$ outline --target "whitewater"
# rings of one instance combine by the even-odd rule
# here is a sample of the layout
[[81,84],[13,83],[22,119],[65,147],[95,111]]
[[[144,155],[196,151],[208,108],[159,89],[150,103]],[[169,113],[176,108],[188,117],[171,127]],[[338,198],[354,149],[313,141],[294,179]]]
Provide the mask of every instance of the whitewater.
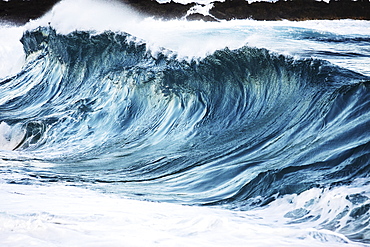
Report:
[[370,22],[357,20],[285,21],[266,21],[240,20],[212,22],[176,20],[166,21],[143,17],[125,5],[114,1],[82,0],[63,0],[41,18],[18,27],[5,22],[0,25],[0,246],[370,246]]

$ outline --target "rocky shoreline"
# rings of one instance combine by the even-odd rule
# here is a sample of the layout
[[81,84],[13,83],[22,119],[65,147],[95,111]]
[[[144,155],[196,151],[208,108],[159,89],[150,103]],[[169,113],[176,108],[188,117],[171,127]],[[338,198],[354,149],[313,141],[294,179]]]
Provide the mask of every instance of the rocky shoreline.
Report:
[[[323,1],[309,0],[280,0],[274,3],[264,2],[257,2],[249,3],[244,0],[227,0],[224,2],[214,2],[213,7],[206,16],[198,13],[187,14],[189,9],[197,5],[193,3],[185,5],[173,2],[160,4],[154,0],[119,0],[144,15],[166,20],[186,18],[188,20],[199,20],[212,21],[238,19],[273,20],[281,20],[285,19],[290,20],[336,19],[351,19],[370,20],[370,0],[359,0],[355,1],[347,0],[332,0],[328,3]],[[0,1],[0,20],[7,21],[18,24],[23,24],[27,22],[31,19],[35,19],[41,16],[61,0],[30,0],[26,1],[20,0],[9,0],[7,1]]]
[[298,21],[299,20],[328,19],[353,19],[370,20],[370,0],[364,0],[353,1],[349,0],[332,0],[328,3],[323,1],[309,0],[281,0],[274,3],[266,2],[254,2],[250,4],[244,0],[227,0],[224,2],[213,2],[213,8],[209,11],[210,15],[206,16],[196,13],[186,16],[187,11],[196,4],[191,4],[185,5],[173,3],[159,4],[157,2],[148,0],[121,0],[145,15],[165,19],[182,18],[186,17],[189,20],[197,20],[202,19],[206,21],[241,19],[270,20],[281,20],[285,19]]
[[230,0],[222,4],[218,3],[214,3],[214,7],[209,13],[219,19],[242,19],[249,18],[257,20],[281,20],[285,19],[290,20],[301,20],[324,19],[355,19],[370,20],[370,3],[368,0],[364,1],[350,1],[352,0],[331,1],[327,3],[323,1],[307,0],[303,0],[279,1],[275,3],[261,2],[245,5],[244,0]]
[[56,3],[61,0],[31,0],[27,1],[19,0],[12,0],[4,1],[0,0],[0,21],[4,21],[13,23],[18,24],[24,24],[31,19],[36,19],[40,17],[53,7]]

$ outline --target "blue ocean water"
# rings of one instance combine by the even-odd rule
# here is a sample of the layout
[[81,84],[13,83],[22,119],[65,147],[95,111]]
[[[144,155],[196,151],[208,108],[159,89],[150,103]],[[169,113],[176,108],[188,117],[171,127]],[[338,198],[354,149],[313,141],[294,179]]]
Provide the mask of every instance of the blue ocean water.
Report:
[[[181,49],[181,44],[166,40],[159,45],[169,43],[168,47],[153,48],[153,38],[138,37],[123,30],[94,30],[58,31],[58,24],[25,29],[20,40],[25,54],[24,65],[0,79],[0,160],[2,197],[10,200],[0,203],[1,231],[5,244],[19,247],[24,239],[37,239],[36,246],[65,243],[67,238],[50,239],[51,232],[61,234],[67,227],[77,223],[83,230],[86,222],[99,222],[96,215],[104,215],[104,224],[124,226],[129,221],[121,219],[125,201],[114,199],[120,210],[103,207],[120,219],[116,223],[106,220],[108,211],[93,209],[88,217],[75,209],[88,206],[75,198],[86,198],[85,193],[99,201],[107,195],[151,203],[159,207],[155,214],[163,217],[188,219],[169,224],[172,230],[157,226],[168,234],[176,229],[174,236],[198,236],[196,243],[204,241],[204,246],[216,245],[207,234],[222,229],[224,236],[239,236],[219,243],[243,246],[245,242],[257,246],[270,246],[274,241],[263,240],[269,235],[282,239],[278,246],[294,245],[298,246],[329,245],[363,246],[370,242],[370,176],[370,80],[369,59],[370,32],[334,32],[336,26],[369,27],[368,22],[316,22],[269,24],[250,21],[212,24],[202,30],[191,28],[179,33],[191,39],[212,43],[222,33],[237,40],[237,45],[233,42],[199,56]],[[184,205],[200,211],[189,213],[189,207],[184,207],[184,216],[168,214],[168,208]],[[221,210],[221,224],[200,216],[209,214],[214,210]],[[146,225],[137,219],[142,212],[135,211],[136,216],[130,219],[144,232]],[[143,246],[136,236],[123,246]],[[53,201],[60,208],[71,208],[70,214],[52,208]],[[263,227],[256,235],[248,235],[254,227]],[[191,225],[184,235],[179,229],[185,224]],[[63,230],[51,228],[49,224],[63,225]],[[237,225],[233,228],[225,224],[226,218]],[[208,225],[204,229],[196,228],[205,220]],[[60,194],[69,199],[65,202],[54,194]],[[159,240],[155,239],[145,244],[154,246]],[[243,233],[235,229],[248,224]],[[154,222],[153,215],[148,213],[149,222]],[[98,235],[108,230],[97,228]],[[286,234],[273,228],[292,232]],[[11,233],[23,234],[21,239]],[[329,25],[325,31],[319,25]],[[113,199],[105,199],[108,205]],[[38,232],[41,227],[45,233]]]

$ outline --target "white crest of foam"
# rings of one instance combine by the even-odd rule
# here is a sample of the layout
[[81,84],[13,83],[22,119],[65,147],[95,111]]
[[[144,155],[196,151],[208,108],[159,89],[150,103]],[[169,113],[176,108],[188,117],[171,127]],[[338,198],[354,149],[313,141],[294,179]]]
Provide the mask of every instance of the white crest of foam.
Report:
[[[101,32],[106,30],[126,32],[144,40],[151,48],[162,47],[175,51],[181,57],[202,57],[215,51],[227,47],[231,49],[235,49],[247,44],[251,46],[264,47],[269,49],[281,51],[279,48],[282,44],[291,42],[277,36],[276,28],[283,27],[296,27],[317,30],[321,32],[330,32],[340,34],[356,34],[365,35],[370,33],[370,21],[352,21],[348,20],[332,21],[306,21],[302,22],[280,21],[265,21],[243,20],[212,22],[176,20],[168,21],[163,21],[150,18],[145,18],[126,5],[117,1],[87,0],[63,0],[58,4],[45,16],[26,25],[27,29],[50,25],[60,33],[65,34],[77,30],[91,30],[97,32]],[[198,6],[188,11],[207,14],[212,5]],[[291,50],[296,46],[289,44],[284,44],[284,49]],[[278,43],[281,38],[283,43]]]
[[[107,1],[99,0],[63,0],[44,16],[39,19],[31,21],[23,27],[0,26],[0,78],[13,74],[19,71],[24,60],[24,55],[20,39],[23,31],[50,25],[63,35],[78,30],[98,33],[108,30],[119,32],[126,32],[137,37],[147,43],[150,50],[155,54],[163,47],[176,53],[178,58],[203,57],[212,53],[216,50],[225,48],[236,49],[246,45],[264,48],[284,54],[294,55],[306,50],[317,50],[333,49],[311,40],[296,40],[289,37],[289,32],[279,30],[290,28],[301,28],[324,33],[328,32],[340,35],[370,35],[370,21],[350,20],[329,20],[294,22],[290,21],[266,21],[240,20],[213,22],[177,20],[163,21],[151,18],[145,18],[123,3],[112,0]],[[349,59],[338,61],[331,61],[339,65],[365,73],[369,73],[367,60],[359,62],[357,58],[351,65]],[[199,6],[191,11],[207,14],[211,5]],[[337,47],[341,50],[351,49],[347,52],[354,53],[359,52],[356,47]],[[337,46],[342,45],[338,42]]]
[[[55,6],[51,11],[41,18],[30,22],[26,25],[26,29],[33,29],[39,26],[51,26],[56,29],[58,33],[65,34],[78,30],[100,32],[108,30],[119,32],[126,32],[139,38],[144,40],[149,46],[151,50],[155,50],[159,47],[163,47],[176,52],[179,57],[202,57],[214,51],[225,47],[236,48],[245,44],[244,40],[234,39],[225,33],[225,35],[218,35],[216,43],[213,35],[204,35],[205,30],[210,29],[207,34],[215,27],[217,27],[217,23],[195,22],[188,22],[184,20],[162,21],[149,18],[145,18],[135,12],[126,5],[115,1],[89,0],[63,0]],[[197,8],[196,11],[206,12],[208,8],[202,9]],[[225,28],[223,23],[220,28]]]

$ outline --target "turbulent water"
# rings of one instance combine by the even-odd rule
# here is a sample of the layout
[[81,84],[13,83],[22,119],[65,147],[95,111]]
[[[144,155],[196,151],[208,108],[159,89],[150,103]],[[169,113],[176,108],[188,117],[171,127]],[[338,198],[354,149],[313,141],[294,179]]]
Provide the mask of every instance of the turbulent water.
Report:
[[[0,195],[0,244],[7,246],[220,246],[364,246],[370,243],[370,69],[370,26],[369,22],[341,21],[260,23],[252,21],[240,21],[206,24],[198,21],[196,25],[183,21],[165,22],[145,20],[148,24],[181,27],[174,31],[154,29],[153,33],[126,28],[97,31],[83,29],[66,32],[57,16],[58,6],[53,13],[54,23],[42,26],[43,20],[23,28],[4,26],[1,32],[9,35],[2,37],[0,93]],[[10,43],[5,40],[21,36],[21,43]],[[349,32],[337,30],[337,26],[353,29]],[[24,53],[15,53],[23,46]],[[218,44],[207,48],[211,42]]]

